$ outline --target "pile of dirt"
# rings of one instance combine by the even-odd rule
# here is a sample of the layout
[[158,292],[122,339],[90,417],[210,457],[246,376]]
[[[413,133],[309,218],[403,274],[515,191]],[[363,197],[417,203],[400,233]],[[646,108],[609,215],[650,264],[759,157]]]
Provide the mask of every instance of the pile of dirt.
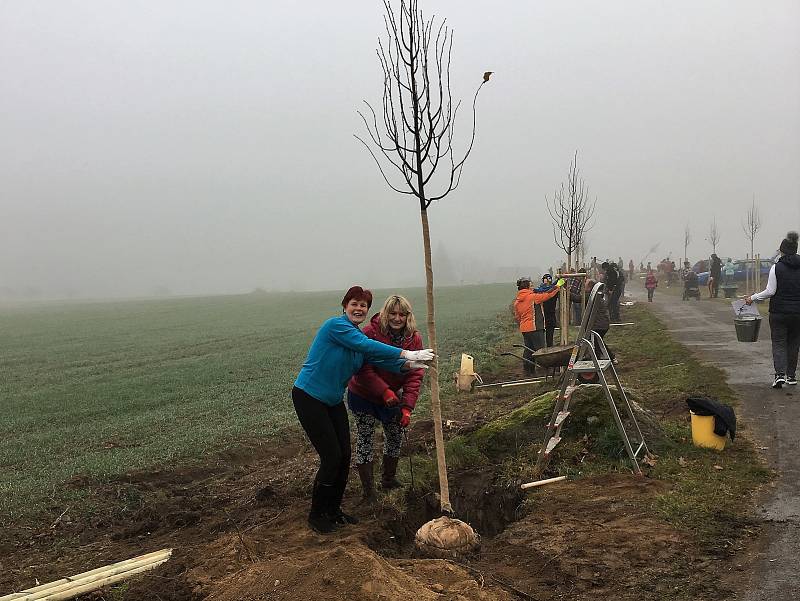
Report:
[[434,560],[394,560],[383,558],[359,541],[349,538],[344,541],[321,541],[307,549],[280,553],[253,564],[197,590],[205,598],[216,601],[280,600],[291,601],[309,599],[339,601],[346,599],[356,601],[405,601],[409,599],[420,601],[452,600],[508,601],[511,597],[502,590],[482,588],[468,571],[449,562]]

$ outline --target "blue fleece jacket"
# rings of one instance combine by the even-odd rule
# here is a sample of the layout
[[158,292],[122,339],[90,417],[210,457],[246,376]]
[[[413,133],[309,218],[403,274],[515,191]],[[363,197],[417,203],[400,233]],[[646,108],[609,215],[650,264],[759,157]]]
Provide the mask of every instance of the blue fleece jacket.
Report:
[[369,338],[343,314],[326,320],[317,333],[309,350],[308,355],[294,384],[298,388],[327,405],[334,406],[342,402],[344,390],[350,378],[363,366],[366,357],[369,363],[396,373],[401,372],[405,360],[400,358],[400,348],[378,342]]

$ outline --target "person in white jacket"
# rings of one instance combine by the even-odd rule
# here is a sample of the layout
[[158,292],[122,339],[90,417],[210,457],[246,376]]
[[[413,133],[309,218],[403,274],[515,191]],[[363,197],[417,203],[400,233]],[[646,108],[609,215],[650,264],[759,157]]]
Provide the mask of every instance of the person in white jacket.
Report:
[[772,388],[781,388],[784,384],[797,385],[796,372],[800,347],[800,257],[797,253],[798,249],[798,232],[789,232],[780,245],[780,257],[770,270],[766,289],[744,299],[748,305],[755,301],[760,301],[770,298],[769,319],[771,334],[773,359],[775,374]]

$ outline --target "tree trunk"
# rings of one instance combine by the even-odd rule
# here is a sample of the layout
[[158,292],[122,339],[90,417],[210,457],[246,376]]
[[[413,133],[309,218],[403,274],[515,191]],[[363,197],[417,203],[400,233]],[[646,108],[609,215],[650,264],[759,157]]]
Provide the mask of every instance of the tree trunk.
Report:
[[427,211],[423,209],[421,215],[424,249],[424,257],[426,280],[427,323],[429,344],[437,356],[431,363],[429,371],[429,380],[431,392],[431,402],[440,490],[441,511],[452,514],[452,507],[450,503],[446,461],[443,436],[441,407],[439,394],[438,363],[438,348],[435,324],[433,274],[429,228]]

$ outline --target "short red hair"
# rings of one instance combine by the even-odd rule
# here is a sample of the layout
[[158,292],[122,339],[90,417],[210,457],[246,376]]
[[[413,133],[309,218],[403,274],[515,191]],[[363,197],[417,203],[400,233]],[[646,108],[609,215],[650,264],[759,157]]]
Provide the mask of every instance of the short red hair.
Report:
[[365,301],[369,307],[371,307],[373,296],[370,290],[362,288],[361,286],[353,286],[348,289],[342,300],[342,307],[345,308],[350,301],[350,300]]

